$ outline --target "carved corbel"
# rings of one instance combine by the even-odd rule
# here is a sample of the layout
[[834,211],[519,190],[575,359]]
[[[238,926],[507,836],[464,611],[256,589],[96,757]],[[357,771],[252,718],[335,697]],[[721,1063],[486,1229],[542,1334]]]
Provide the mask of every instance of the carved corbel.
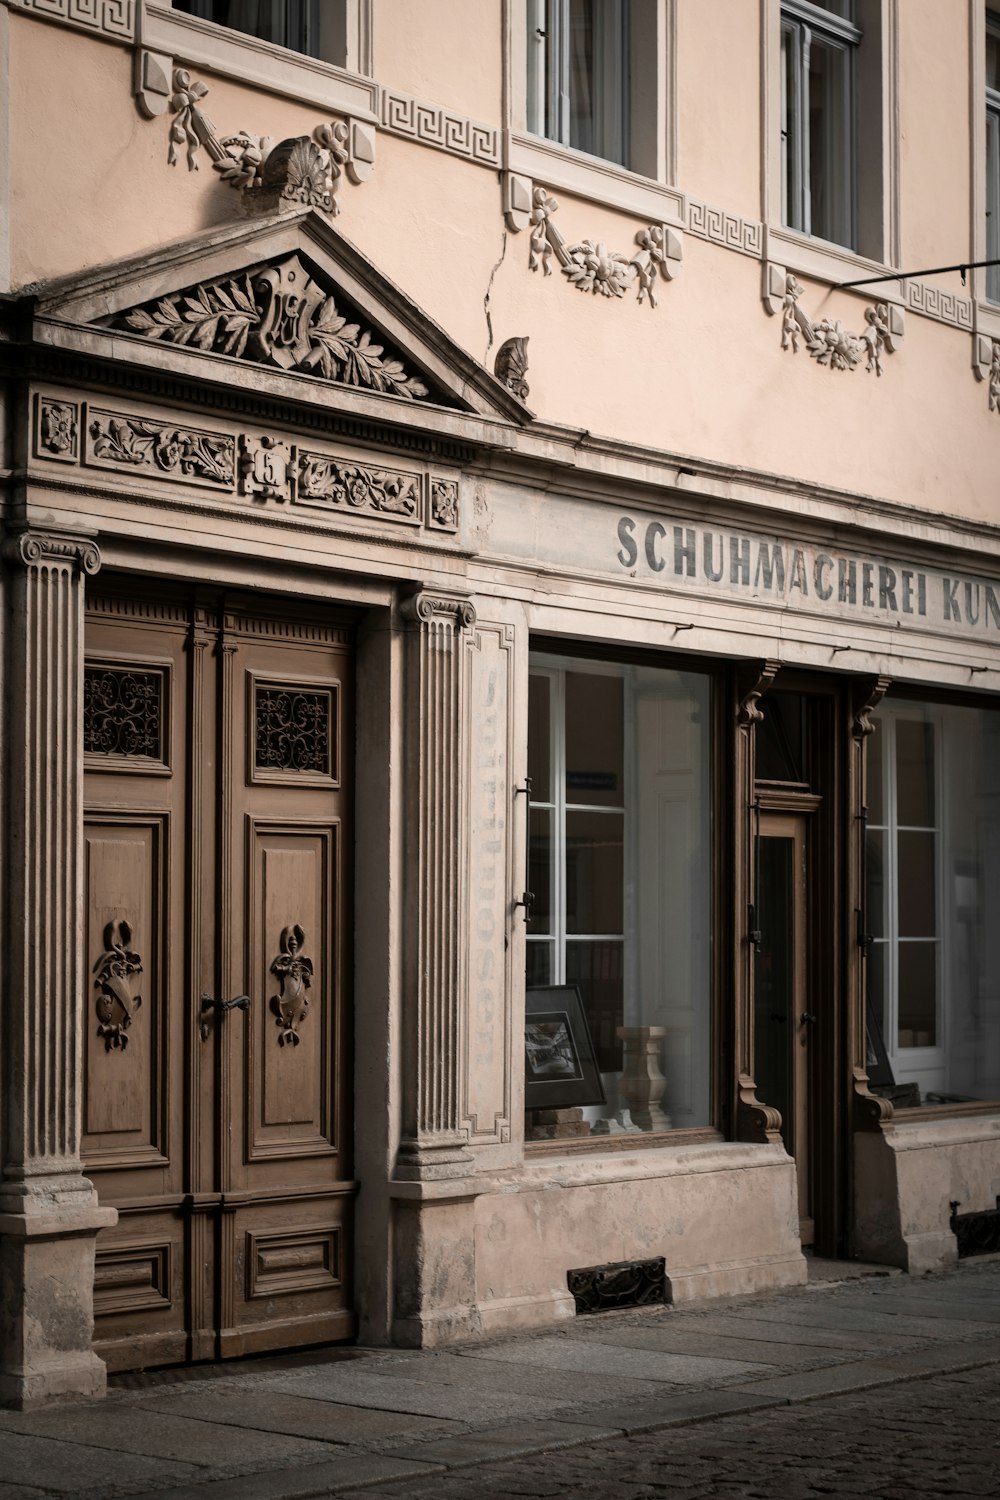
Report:
[[528,228],[531,222],[533,187],[531,180],[518,174],[506,173],[503,180],[504,212],[508,229],[515,234]]
[[759,663],[746,674],[740,686],[740,693],[737,710],[737,723],[739,728],[746,729],[763,720],[763,715],[758,706],[759,700],[773,683],[781,664],[775,660],[768,659]]
[[870,1092],[867,1071],[862,1067],[856,1066],[852,1070],[852,1122],[855,1133],[876,1132],[886,1133],[894,1128],[892,1103],[888,1100]]
[[862,740],[875,732],[871,716],[884,697],[891,683],[891,677],[880,676],[867,683],[859,684],[856,689],[852,709],[852,733],[855,739]]
[[[179,146],[185,149],[189,170],[199,170],[198,152],[203,148],[224,182],[242,192],[247,210],[273,212],[305,206],[319,208],[333,217],[340,211],[336,196],[344,173],[356,185],[370,180],[375,165],[375,132],[366,122],[352,119],[319,124],[311,135],[274,142],[272,137],[242,130],[222,138],[200,104],[209,91],[206,85],[193,79],[184,68],[173,71],[169,108],[173,114],[167,164],[176,165]],[[142,109],[144,96],[135,90]]]
[[765,310],[771,315],[781,314],[781,349],[797,353],[801,343],[816,363],[835,370],[853,371],[863,363],[866,372],[881,376],[884,370],[883,355],[897,352],[905,333],[905,310],[893,303],[882,302],[869,305],[864,312],[865,329],[857,333],[847,330],[841,321],[827,318],[812,322],[798,303],[805,289],[793,275],[777,265],[765,262],[762,295]]
[[987,335],[975,334],[973,342],[973,369],[977,380],[988,382],[988,408],[990,412],[1000,411],[1000,340]]
[[781,1142],[781,1116],[778,1110],[764,1103],[757,1098],[755,1081],[748,1073],[740,1073],[738,1081],[737,1134],[739,1141],[772,1144]]

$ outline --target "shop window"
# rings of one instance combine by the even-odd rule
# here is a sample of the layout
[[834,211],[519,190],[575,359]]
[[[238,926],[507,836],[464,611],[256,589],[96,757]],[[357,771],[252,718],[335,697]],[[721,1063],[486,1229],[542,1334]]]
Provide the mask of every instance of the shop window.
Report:
[[711,924],[710,877],[709,678],[702,674],[534,655],[529,695],[530,883],[534,896],[527,924],[527,988],[572,985],[580,994],[607,1102],[583,1109],[591,1135],[710,1125],[709,1069]]
[[789,0],[781,9],[782,219],[787,226],[838,244],[855,247],[855,125],[856,55],[862,36],[854,20],[854,0],[823,0],[818,4]]
[[1000,906],[1000,712],[961,706],[935,706],[899,700],[882,705],[870,743],[867,787],[866,914],[871,937],[868,961],[870,1051],[884,1049],[896,1104],[939,1103],[1000,1099],[1000,932],[994,915]]
[[658,0],[527,0],[527,129],[531,133],[650,176],[656,176]]
[[[1000,260],[1000,16],[988,12],[986,30],[986,260]],[[991,301],[1000,302],[1000,265],[986,267],[986,293]]]
[[320,0],[174,0],[174,9],[256,38],[310,56],[321,57],[320,38]]

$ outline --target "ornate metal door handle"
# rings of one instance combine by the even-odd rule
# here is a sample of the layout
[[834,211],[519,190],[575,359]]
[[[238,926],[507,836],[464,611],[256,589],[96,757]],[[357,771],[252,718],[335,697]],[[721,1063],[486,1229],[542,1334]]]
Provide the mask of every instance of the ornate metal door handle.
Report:
[[214,1011],[222,1015],[235,1008],[247,1012],[250,1005],[250,998],[244,994],[225,1001],[216,1000],[204,991],[201,997],[201,1011],[200,1034],[203,1041],[207,1040],[210,1032],[208,1014]]

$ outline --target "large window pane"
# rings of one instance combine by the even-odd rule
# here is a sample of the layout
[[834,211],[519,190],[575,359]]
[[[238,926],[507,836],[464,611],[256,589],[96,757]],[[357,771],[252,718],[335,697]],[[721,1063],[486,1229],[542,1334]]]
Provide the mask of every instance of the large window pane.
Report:
[[843,46],[825,41],[813,34],[809,51],[809,168],[810,234],[845,245],[851,241],[852,151],[851,52]]
[[937,944],[928,943],[900,942],[898,950],[899,983],[898,1038],[900,1048],[927,1048],[937,1046],[936,1012],[937,1008],[936,964]]
[[623,781],[624,753],[623,680],[621,676],[572,670],[565,673],[566,802],[577,805],[622,807],[624,800]]
[[318,0],[174,0],[174,8],[251,36],[311,55],[318,55]]
[[542,674],[532,674],[529,681],[528,773],[531,783],[531,797],[533,802],[547,803],[552,800],[551,777],[550,705],[551,699],[551,680]]
[[936,836],[932,833],[901,830],[898,835],[898,928],[900,937],[934,937],[937,932],[936,898],[937,886],[935,863]]
[[572,934],[619,934],[623,928],[623,817],[616,813],[566,811],[566,932]]
[[[867,803],[881,807],[883,827],[868,833],[867,892],[869,930],[881,935],[868,954],[869,998],[881,1021],[896,1097],[928,1103],[1000,1099],[1000,896],[1000,711],[957,705],[927,705],[888,698],[876,713],[876,734],[869,743]],[[877,915],[880,905],[886,919],[880,930]]]
[[897,819],[900,826],[931,828],[935,822],[934,772],[934,734],[932,724],[915,720],[899,719],[896,725]]
[[[550,803],[540,807],[534,785],[530,813],[530,877],[537,904],[529,923],[528,982],[578,985],[601,1071],[607,1103],[585,1109],[591,1131],[600,1136],[710,1123],[711,920],[710,685],[707,676],[648,667],[607,665],[539,654],[531,661],[538,682],[530,718],[539,742],[529,745],[529,764],[551,766]],[[540,933],[551,934],[551,945],[532,940]]]

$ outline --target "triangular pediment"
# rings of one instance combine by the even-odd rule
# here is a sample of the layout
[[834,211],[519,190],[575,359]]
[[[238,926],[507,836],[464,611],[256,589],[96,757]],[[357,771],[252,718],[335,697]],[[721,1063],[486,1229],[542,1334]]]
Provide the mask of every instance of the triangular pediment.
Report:
[[51,327],[65,324],[113,339],[115,360],[148,364],[152,348],[157,361],[191,375],[193,363],[217,383],[224,365],[318,381],[335,400],[337,392],[368,395],[409,407],[435,407],[476,416],[525,423],[532,415],[501,381],[486,371],[319,214],[302,211],[220,229],[39,289],[36,316]]

